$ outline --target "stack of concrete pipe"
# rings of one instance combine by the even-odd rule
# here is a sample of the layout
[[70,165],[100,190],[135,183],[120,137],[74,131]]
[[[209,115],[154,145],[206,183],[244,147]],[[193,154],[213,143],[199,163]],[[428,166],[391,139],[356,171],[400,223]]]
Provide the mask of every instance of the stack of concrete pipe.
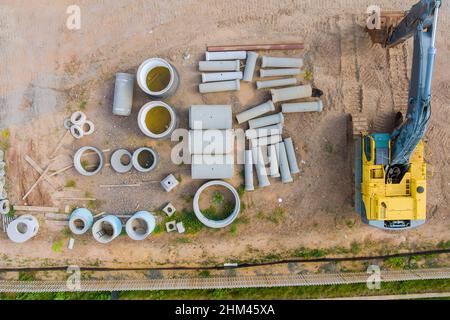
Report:
[[281,79],[269,80],[257,81],[256,83],[257,89],[265,89],[277,87],[283,87],[287,86],[296,85],[297,81],[296,76],[302,74],[303,59],[299,58],[273,57],[266,56],[262,56],[261,61],[260,78],[275,77],[286,77]]
[[5,157],[4,151],[0,149],[0,214],[8,214],[10,210],[10,204],[8,199],[8,195],[6,189],[6,164],[4,160],[4,155]]
[[85,136],[93,134],[95,129],[93,121],[88,120],[85,113],[81,111],[76,111],[72,113],[70,118],[65,118],[63,124],[65,129],[69,130],[72,136],[76,139],[80,139]]
[[188,146],[191,157],[191,173],[192,179],[230,179],[234,174],[234,158],[233,154],[234,148],[234,134],[232,130],[232,112],[231,105],[192,105],[189,110],[189,123],[190,129],[188,139]]

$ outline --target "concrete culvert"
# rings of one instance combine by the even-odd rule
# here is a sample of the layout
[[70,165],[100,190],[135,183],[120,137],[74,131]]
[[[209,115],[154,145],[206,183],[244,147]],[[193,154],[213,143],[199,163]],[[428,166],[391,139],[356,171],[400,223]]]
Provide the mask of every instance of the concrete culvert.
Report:
[[173,108],[165,103],[160,101],[153,101],[145,104],[140,110],[138,116],[138,125],[141,131],[147,136],[154,139],[163,139],[170,138],[172,133],[178,125],[178,119],[176,114]]
[[143,240],[147,238],[156,227],[156,220],[154,216],[150,212],[144,211],[139,211],[134,214],[126,223],[126,231],[129,237],[134,240]]
[[84,146],[77,150],[74,156],[74,166],[77,171],[81,174],[85,176],[92,176],[98,173],[102,168],[104,162],[102,152],[98,149],[94,147],[90,146]]
[[39,225],[38,221],[34,216],[30,215],[23,215],[18,218],[14,220],[8,225],[7,232],[8,238],[12,241],[16,243],[23,243],[27,241],[36,235],[39,229]]
[[92,135],[90,134],[94,133],[95,127],[93,122],[89,120],[86,120],[82,126],[82,128],[85,136],[86,135]]
[[72,136],[76,139],[81,139],[85,134],[83,128],[79,125],[75,125],[75,124],[70,127],[70,132]]
[[132,164],[135,169],[141,172],[149,172],[156,168],[156,167],[159,162],[159,156],[153,149],[146,147],[142,147],[134,151],[132,158]]
[[89,230],[93,223],[93,216],[90,210],[89,210],[85,208],[76,208],[72,213],[69,220],[69,227],[72,233],[79,235],[86,233],[88,229]]
[[92,228],[92,232],[95,240],[101,243],[105,244],[110,242],[118,236],[120,235],[122,228],[122,224],[119,218],[113,215],[108,215],[95,222]]
[[112,155],[110,160],[111,166],[116,172],[121,173],[125,173],[130,171],[133,165],[132,162],[132,155],[128,150],[124,149],[119,149],[115,151],[114,151]]
[[73,123],[71,124],[79,125],[83,125],[87,118],[85,114],[81,111],[75,111],[71,116],[70,121]]
[[141,64],[138,69],[136,78],[139,86],[143,91],[152,96],[159,97],[168,97],[174,94],[179,85],[179,76],[175,68],[170,63],[163,59],[157,58],[150,58]]

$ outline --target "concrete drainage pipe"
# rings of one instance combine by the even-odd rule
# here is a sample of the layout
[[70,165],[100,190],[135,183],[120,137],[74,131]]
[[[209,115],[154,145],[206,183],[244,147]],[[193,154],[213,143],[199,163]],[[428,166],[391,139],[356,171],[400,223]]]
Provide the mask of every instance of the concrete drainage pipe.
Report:
[[165,139],[170,138],[172,132],[174,131],[178,124],[178,118],[173,108],[165,103],[160,101],[153,101],[145,104],[140,110],[138,116],[138,125],[141,131],[147,136],[154,139]]
[[[193,206],[196,217],[205,225],[211,228],[222,228],[227,226],[233,222],[236,218],[240,210],[240,200],[239,195],[234,187],[228,183],[224,181],[220,180],[214,180],[208,182],[204,184],[199,188],[195,194],[193,201]],[[202,212],[199,205],[201,193],[206,189],[212,186],[222,186],[226,188],[231,192],[234,197],[235,202],[235,206],[233,212],[226,218],[222,220],[216,220],[208,219]]]
[[92,228],[92,231],[94,239],[101,243],[105,244],[110,242],[118,236],[120,235],[122,228],[122,224],[119,218],[113,215],[108,215],[95,222]]
[[149,172],[156,168],[159,162],[159,156],[153,149],[146,147],[142,147],[134,151],[132,158],[132,164],[135,169],[141,172]]
[[94,133],[95,127],[93,122],[89,120],[86,120],[82,126],[82,128],[84,135],[92,135],[90,134]]
[[150,58],[141,64],[138,69],[136,78],[139,86],[145,93],[155,97],[164,97],[166,98],[174,94],[179,85],[179,76],[175,68],[170,63],[163,59],[159,58]]
[[134,240],[143,240],[147,238],[156,227],[156,220],[154,216],[150,212],[144,211],[139,211],[134,214],[131,218],[129,218],[126,224],[126,231],[129,237]]
[[0,201],[0,214],[8,214],[10,210],[10,204],[8,199],[4,199]]
[[[102,152],[98,149],[94,147],[90,146],[84,146],[77,150],[77,151],[74,156],[74,166],[77,171],[81,174],[85,176],[92,176],[98,173],[102,169],[104,161],[103,158]],[[82,158],[84,154],[88,152],[88,151],[92,151],[98,158],[98,162],[96,165],[92,166],[83,162],[81,158]],[[92,167],[94,168],[92,171]]]
[[71,116],[70,120],[72,124],[78,125],[81,126],[83,125],[87,118],[85,114],[81,111],[75,111]]
[[75,139],[81,139],[85,134],[81,126],[79,125],[75,125],[75,124],[70,127],[70,132]]
[[119,149],[115,151],[114,151],[112,155],[110,160],[111,166],[116,172],[121,173],[125,173],[130,171],[133,165],[132,162],[132,155],[128,150],[124,149]]
[[10,240],[16,243],[23,243],[27,241],[36,235],[39,229],[39,225],[38,221],[34,216],[30,215],[23,215],[18,218],[12,221],[8,226],[7,230],[7,234]]
[[76,234],[77,235],[81,235],[85,233],[89,230],[93,223],[93,216],[90,210],[89,210],[85,208],[76,208],[72,213],[69,220],[69,227],[72,233]]

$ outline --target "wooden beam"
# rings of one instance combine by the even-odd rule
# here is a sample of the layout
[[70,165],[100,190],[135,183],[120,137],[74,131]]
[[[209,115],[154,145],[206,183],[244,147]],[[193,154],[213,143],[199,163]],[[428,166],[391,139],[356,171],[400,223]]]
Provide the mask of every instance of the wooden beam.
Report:
[[59,208],[55,207],[49,207],[31,206],[26,206],[14,205],[13,208],[17,211],[30,211],[47,212],[51,212],[56,213],[60,211]]

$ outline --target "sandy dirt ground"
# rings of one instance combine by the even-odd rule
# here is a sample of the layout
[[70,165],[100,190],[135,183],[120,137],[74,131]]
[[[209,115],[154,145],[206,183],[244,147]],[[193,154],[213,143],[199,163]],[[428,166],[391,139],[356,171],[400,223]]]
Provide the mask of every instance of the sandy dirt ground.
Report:
[[[269,99],[268,91],[255,91],[255,84],[242,83],[240,92],[200,95],[197,88],[200,78],[197,65],[208,45],[302,41],[306,47],[302,50],[269,53],[274,55],[302,57],[314,76],[312,83],[323,91],[324,112],[320,113],[290,114],[286,117],[284,136],[293,138],[301,169],[291,185],[272,179],[270,187],[242,195],[246,209],[240,213],[241,223],[219,231],[203,230],[195,234],[183,235],[160,233],[140,242],[121,236],[108,245],[97,244],[90,234],[76,238],[74,250],[67,250],[68,236],[60,225],[47,221],[38,214],[41,223],[38,235],[26,244],[14,244],[0,231],[0,266],[27,266],[71,264],[121,266],[142,266],[219,263],[239,260],[260,259],[271,254],[281,254],[300,248],[349,248],[356,243],[360,254],[430,247],[450,238],[449,190],[450,111],[450,42],[448,37],[450,6],[445,1],[441,11],[437,41],[438,50],[433,83],[433,114],[426,138],[426,150],[428,166],[428,222],[414,231],[386,232],[363,225],[352,208],[352,179],[346,133],[346,114],[362,111],[369,119],[374,129],[381,131],[391,128],[393,114],[405,107],[412,53],[412,40],[390,51],[371,44],[364,30],[366,8],[372,1],[343,0],[339,1],[255,1],[188,0],[184,1],[78,1],[81,8],[81,30],[68,30],[65,26],[69,1],[17,1],[1,0],[0,5],[0,124],[3,130],[3,145],[7,147],[7,177],[9,196],[14,204],[23,204],[22,196],[40,175],[23,160],[25,155],[31,156],[44,169],[50,162],[52,172],[71,164],[71,156],[80,146],[89,145],[111,150],[121,147],[133,150],[141,146],[151,146],[161,155],[161,162],[156,171],[147,174],[131,173],[119,175],[106,166],[96,177],[81,177],[72,168],[52,178],[53,187],[46,181],[41,182],[25,201],[29,205],[59,206],[86,206],[86,202],[60,199],[63,197],[92,197],[98,200],[90,204],[95,213],[129,214],[139,209],[155,211],[170,200],[179,211],[193,208],[189,200],[203,181],[191,181],[189,165],[174,165],[170,160],[171,141],[156,141],[145,137],[139,130],[136,119],[140,107],[150,99],[135,85],[132,115],[126,118],[111,115],[115,72],[135,72],[142,61],[150,57],[160,57],[170,60],[180,73],[181,84],[176,94],[165,101],[176,109],[180,116],[180,128],[187,128],[187,110],[191,104],[232,104],[234,114]],[[80,107],[95,124],[95,133],[78,141],[66,137],[55,161],[48,161],[55,147],[64,135],[63,119]],[[181,179],[181,184],[172,193],[165,193],[157,183],[170,172]],[[412,1],[377,1],[384,10],[405,10],[416,2]],[[101,184],[137,183],[146,180],[140,188],[120,189],[99,188]],[[242,183],[241,166],[237,166],[232,184],[237,187]],[[76,182],[75,188],[64,187],[72,180]]]

